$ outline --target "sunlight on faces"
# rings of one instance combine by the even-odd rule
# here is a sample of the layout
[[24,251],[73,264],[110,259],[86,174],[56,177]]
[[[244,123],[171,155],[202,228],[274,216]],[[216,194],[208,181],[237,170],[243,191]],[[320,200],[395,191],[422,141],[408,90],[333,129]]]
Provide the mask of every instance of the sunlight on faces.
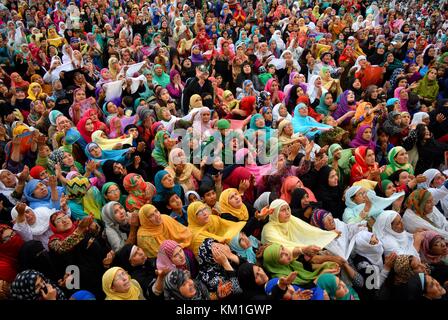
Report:
[[177,246],[174,250],[171,258],[171,262],[176,266],[180,267],[185,265],[186,261],[186,257],[184,252],[181,246]]
[[365,130],[362,135],[362,138],[367,141],[370,141],[372,137],[372,130],[369,128],[365,129]]
[[370,166],[374,165],[375,163],[375,154],[373,150],[371,149],[367,149],[365,160],[366,164]]
[[45,198],[48,194],[48,189],[46,185],[44,183],[40,182],[36,185],[35,191],[34,189],[33,195],[35,198],[40,199]]
[[210,212],[208,208],[204,208],[200,210],[196,213],[197,221],[197,223],[201,226],[203,226],[207,224],[209,222],[210,218]]
[[173,188],[175,186],[174,181],[170,174],[165,174],[167,175],[164,175],[161,181],[163,187],[169,189]]
[[153,212],[149,213],[147,217],[148,219],[152,224],[157,226],[162,224],[162,220],[160,212],[156,209]]
[[408,154],[406,150],[401,150],[394,158],[397,163],[401,165],[408,163]]
[[392,230],[398,233],[402,233],[404,231],[404,227],[403,222],[401,218],[401,216],[397,215],[392,222],[391,225]]
[[364,203],[365,198],[367,195],[367,190],[364,188],[362,188],[356,192],[354,196],[352,196],[352,201],[358,205]]
[[331,187],[337,187],[338,185],[338,179],[339,179],[336,171],[333,168],[330,173],[328,179],[328,185]]
[[397,191],[396,188],[392,182],[387,185],[385,190],[384,191],[386,197],[389,197]]
[[280,249],[280,256],[278,262],[279,263],[283,265],[289,265],[293,259],[292,254],[288,249],[283,246],[281,246]]
[[139,247],[138,246],[134,253],[129,259],[131,266],[136,267],[134,266],[139,266],[144,264],[147,258],[147,257],[143,249]]
[[102,151],[100,147],[96,145],[94,145],[89,148],[90,153],[93,158],[100,158],[102,155]]
[[116,185],[112,185],[107,189],[106,194],[106,199],[110,201],[119,201],[121,196],[121,192],[118,186]]

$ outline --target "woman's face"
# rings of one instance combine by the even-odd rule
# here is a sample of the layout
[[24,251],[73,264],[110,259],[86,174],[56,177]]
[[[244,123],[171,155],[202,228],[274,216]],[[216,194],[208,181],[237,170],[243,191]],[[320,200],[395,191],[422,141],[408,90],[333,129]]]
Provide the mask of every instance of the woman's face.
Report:
[[292,85],[299,85],[300,83],[300,75],[296,73],[293,78],[292,81]]
[[202,209],[196,213],[197,221],[197,223],[201,226],[202,226],[206,225],[209,221],[210,212],[208,208],[204,208]]
[[363,132],[362,137],[363,139],[367,141],[370,141],[372,137],[372,130],[369,128],[368,128]]
[[332,215],[330,214],[328,214],[324,219],[323,223],[324,225],[325,230],[330,231],[335,230],[336,228],[334,219]]
[[147,258],[147,257],[143,249],[139,247],[136,248],[134,255],[130,258],[130,262],[131,266],[139,266],[144,264]]
[[116,114],[118,112],[118,108],[117,107],[113,102],[109,102],[107,105],[107,111],[111,114]]
[[430,69],[428,73],[428,79],[432,81],[435,80],[436,80],[437,76],[437,70],[435,69]]
[[39,182],[36,187],[33,193],[34,197],[40,199],[45,198],[48,194],[48,189],[46,185],[44,183],[40,182]]
[[[407,79],[401,79],[398,83],[398,87],[401,87],[406,88],[408,83]],[[401,90],[402,93],[404,90]]]
[[130,278],[128,274],[125,270],[121,269],[120,268],[115,275],[114,280],[113,280],[111,289],[115,292],[120,293],[125,293],[129,291],[131,287],[131,283]]
[[304,117],[308,116],[308,107],[303,107],[299,109],[299,114]]
[[231,207],[238,209],[242,207],[243,205],[242,198],[239,192],[232,192],[229,196],[228,201]]
[[25,212],[25,216],[27,224],[31,226],[35,224],[36,222],[36,216],[32,210],[33,209],[26,209]]
[[285,135],[290,136],[293,134],[293,127],[291,123],[290,123],[284,127],[283,131]]
[[398,233],[402,233],[404,230],[404,226],[401,218],[398,214],[392,222],[391,225],[392,230]]
[[16,179],[15,175],[8,171],[3,171],[0,175],[0,179],[3,184],[7,187],[10,188],[14,188],[16,185]]
[[184,60],[183,65],[183,66],[188,69],[189,68],[190,68],[192,64],[191,60],[188,59]]
[[189,299],[193,298],[196,294],[196,288],[194,282],[190,277],[189,279],[184,282],[179,288],[179,293],[180,291],[181,295],[187,299]]
[[121,163],[115,162],[113,165],[113,170],[114,174],[120,175],[122,176],[128,173]]
[[162,89],[160,93],[160,97],[162,101],[166,102],[170,100],[170,97],[169,93],[167,89]]
[[336,298],[341,298],[345,296],[349,291],[345,283],[337,277],[336,278],[337,289],[335,294]]
[[162,221],[160,212],[156,209],[153,212],[148,215],[148,218],[149,220],[152,224],[157,226],[162,224]]
[[119,201],[121,196],[121,193],[119,187],[116,185],[112,185],[107,189],[106,196],[108,201]]
[[322,81],[321,77],[317,77],[314,83],[316,87],[320,87],[322,85]]
[[408,154],[406,150],[402,150],[395,156],[395,160],[398,164],[402,165],[408,163]]
[[388,63],[393,63],[394,59],[394,58],[393,54],[388,54],[387,59],[386,59]]
[[100,147],[96,145],[93,146],[89,149],[90,153],[93,158],[100,158],[102,155],[102,151]]
[[280,253],[280,257],[278,262],[283,265],[288,265],[291,263],[292,259],[292,255],[290,251],[286,248],[282,246],[281,245]]
[[210,121],[210,117],[211,117],[210,111],[206,111],[201,114],[201,119],[203,123],[208,123]]
[[301,207],[303,208],[307,208],[305,207],[309,206],[310,202],[308,193],[304,193],[306,194],[302,197],[301,202]]
[[86,123],[85,124],[85,130],[88,132],[92,132],[94,131],[94,127],[93,122],[91,119],[87,119]]
[[347,100],[350,104],[351,103],[355,101],[355,96],[353,92],[351,91],[349,91],[347,95]]
[[435,177],[433,179],[431,183],[431,187],[436,188],[438,188],[442,186],[446,179],[446,178],[443,174],[439,173],[437,173]]
[[174,187],[174,180],[171,176],[170,174],[166,174],[162,179],[161,182],[163,187],[166,188],[170,189]]
[[273,81],[271,85],[271,91],[275,91],[279,89],[279,86],[277,81]]
[[325,97],[324,103],[326,104],[324,105],[331,106],[333,103],[333,99],[331,94],[327,94]]
[[397,191],[396,188],[393,183],[389,183],[386,187],[385,192],[386,197],[389,197]]
[[399,95],[400,97],[400,99],[404,100],[408,100],[409,96],[408,97],[408,92],[405,90],[401,90]]
[[434,204],[434,199],[432,195],[430,195],[425,204],[424,208],[424,212],[426,215],[431,213],[433,212]]
[[116,222],[117,222],[120,224],[124,224],[126,221],[126,212],[124,208],[121,204],[115,204],[113,207],[114,218]]
[[73,224],[72,221],[68,215],[61,213],[62,214],[58,214],[54,221],[54,225],[57,231],[57,232],[61,232],[61,233],[70,229],[71,229]]
[[258,286],[262,286],[266,284],[269,280],[269,278],[266,274],[264,270],[260,267],[256,265],[254,265],[253,267],[254,279],[255,277],[255,282]]
[[288,112],[287,113],[287,109],[286,106],[282,105],[281,105],[278,110],[280,116],[282,117],[286,117]]
[[372,235],[369,242],[370,245],[376,245],[380,242],[379,241],[375,234],[372,234]]
[[69,153],[68,152],[64,152],[63,160],[62,161],[64,165],[69,167],[73,166],[75,161],[74,160],[73,156]]
[[278,215],[278,219],[280,223],[285,223],[289,221],[291,216],[291,214],[290,209],[288,205],[285,205],[281,207]]
[[302,96],[304,93],[304,89],[303,91],[302,87],[297,87],[296,91],[297,95],[298,96]]
[[330,187],[334,187],[338,186],[338,176],[336,171],[335,170],[331,170],[331,171],[328,178],[328,184]]
[[369,149],[367,149],[365,160],[367,165],[371,166],[375,164],[375,154],[373,150]]
[[181,246],[177,246],[174,250],[171,258],[171,262],[176,266],[184,266],[186,263],[186,257],[184,252]]
[[259,128],[263,128],[265,125],[265,119],[262,117],[260,117],[255,121],[255,125]]
[[367,195],[367,190],[363,188],[361,188],[352,198],[353,202],[357,204],[357,205],[361,204],[365,202],[365,198]]
[[440,285],[440,283],[429,275],[425,275],[425,281],[426,287],[425,296],[431,299],[439,299],[446,294],[446,289]]

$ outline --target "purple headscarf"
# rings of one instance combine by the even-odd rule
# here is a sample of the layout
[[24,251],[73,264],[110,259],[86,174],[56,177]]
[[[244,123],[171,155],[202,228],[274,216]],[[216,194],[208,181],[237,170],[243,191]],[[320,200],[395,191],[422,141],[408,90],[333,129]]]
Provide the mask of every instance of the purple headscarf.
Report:
[[[348,112],[353,110],[352,109],[349,104],[347,98],[348,95],[351,90],[346,90],[341,94],[339,102],[337,108],[332,115],[335,120],[336,118],[336,120],[340,118]],[[343,123],[345,124],[349,119],[346,119]]]
[[365,130],[369,128],[371,129],[371,126],[369,125],[363,125],[365,126],[360,126],[357,131],[356,134],[355,138],[349,143],[349,146],[355,148],[360,146],[364,146],[368,147],[373,150],[375,150],[376,146],[374,141],[370,140],[364,140],[362,136]]

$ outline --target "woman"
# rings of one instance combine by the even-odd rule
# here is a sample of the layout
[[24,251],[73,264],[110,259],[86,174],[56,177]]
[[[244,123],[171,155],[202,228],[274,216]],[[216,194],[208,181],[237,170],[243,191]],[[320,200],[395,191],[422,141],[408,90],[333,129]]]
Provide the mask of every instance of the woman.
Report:
[[236,222],[241,221],[247,221],[249,218],[249,213],[247,208],[243,202],[240,194],[238,190],[234,188],[228,188],[223,191],[220,196],[219,200],[219,204],[221,211],[221,218]]
[[231,188],[235,188],[239,189],[241,181],[247,180],[249,183],[249,185],[242,195],[243,200],[247,205],[252,204],[255,200],[255,185],[254,187],[255,178],[252,174],[248,169],[244,167],[238,166],[231,171],[228,176],[223,176],[222,181],[223,189]]
[[284,180],[281,187],[280,194],[280,199],[285,200],[288,204],[289,202],[290,204],[293,199],[292,194],[295,189],[300,188],[304,189],[306,192],[308,196],[310,201],[315,202],[316,202],[316,198],[313,192],[308,188],[303,185],[303,183],[298,177],[294,176],[287,176]]
[[212,215],[207,205],[201,202],[197,201],[188,206],[188,227],[191,231],[193,235],[193,238],[191,242],[191,249],[196,256],[198,255],[200,246],[206,238],[212,238],[220,242],[229,242],[243,229],[246,224],[245,222],[234,222],[223,219],[216,215]]
[[420,250],[420,258],[422,262],[428,264],[431,270],[431,275],[439,281],[439,282],[444,283],[447,279],[448,266],[446,262],[446,258],[448,254],[447,245],[446,241],[444,237],[433,231],[424,231],[424,238]]
[[430,68],[423,78],[419,82],[418,80],[417,87],[412,91],[419,96],[421,102],[428,106],[434,102],[439,92],[439,85],[437,79],[437,69],[433,68]]
[[17,274],[18,270],[18,261],[19,253],[24,243],[24,241],[21,236],[17,233],[10,227],[8,225],[0,224],[0,240],[1,238],[0,247],[0,280],[10,283],[14,280]]
[[114,267],[107,270],[102,277],[102,285],[104,293],[106,296],[106,300],[145,300],[142,290],[139,283],[135,280],[131,278],[127,272],[123,269],[119,267]]
[[373,138],[372,127],[369,125],[365,125],[360,127],[356,130],[356,134],[355,138],[350,141],[349,146],[353,148],[356,148],[362,146],[368,147],[370,149],[375,150],[376,144],[375,146],[375,142],[371,139]]
[[325,272],[331,272],[335,271],[333,268],[335,264],[329,263],[324,263],[314,270],[310,271],[306,270],[301,262],[297,261],[297,256],[289,250],[282,245],[277,243],[271,244],[263,251],[263,266],[272,277],[285,277],[289,276],[291,272],[296,272],[297,276],[292,283],[298,285],[305,285],[309,284],[321,274]]
[[59,201],[63,191],[63,187],[56,187],[56,181],[50,182],[51,187],[45,185],[41,180],[31,179],[25,186],[23,193],[29,205],[32,209],[40,207],[47,207],[51,209],[59,209],[60,205]]
[[144,250],[145,254],[149,257],[156,257],[161,243],[165,240],[171,239],[176,241],[184,248],[190,246],[192,239],[192,231],[179,223],[172,218],[166,215],[161,215],[154,205],[146,204],[140,208],[139,214],[140,226],[137,233],[137,245]]
[[[333,79],[331,76],[331,72],[329,68],[324,66],[325,67],[322,67],[319,73],[320,76],[322,80],[323,87],[335,97],[336,97],[343,93],[340,83],[339,79]],[[323,95],[326,92],[322,92]]]
[[202,281],[197,280],[193,280],[190,273],[186,270],[178,269],[173,269],[165,276],[164,283],[164,296],[166,300],[209,300],[210,296],[209,292],[207,288]]
[[355,163],[352,167],[351,171],[350,182],[351,186],[355,182],[365,179],[375,181],[381,181],[379,176],[380,172],[378,164],[375,160],[375,155],[374,150],[368,147],[364,146],[360,146],[355,149]]
[[174,140],[171,139],[168,131],[162,130],[156,133],[154,141],[155,145],[154,149],[151,154],[157,166],[165,168],[169,165],[168,160],[168,156],[170,151],[174,145]]
[[100,146],[102,150],[116,150],[117,147],[121,145],[121,146],[126,145],[132,145],[133,139],[132,134],[127,137],[118,138],[114,139],[109,139],[105,133],[101,130],[97,130],[92,133],[91,137],[92,141],[93,142]]
[[414,233],[420,229],[422,229],[434,231],[448,240],[448,222],[445,217],[437,208],[434,204],[434,198],[428,190],[420,189],[412,192],[408,198],[407,203],[407,208],[403,216],[403,223],[406,230],[411,233]]
[[447,150],[448,152],[448,144],[440,142],[434,139],[427,125],[423,124],[418,124],[416,128],[416,133],[417,137],[416,141],[416,145],[418,153],[418,159],[417,163],[415,167],[415,173],[418,174],[423,172],[431,168],[439,168],[444,160],[444,155]]
[[308,223],[310,222],[311,214],[314,209],[317,205],[314,201],[310,203],[310,199],[306,190],[302,188],[295,188],[291,194],[291,199],[290,206],[292,215]]
[[300,133],[306,135],[309,139],[314,139],[316,135],[318,135],[325,131],[333,129],[333,127],[329,125],[323,124],[318,122],[308,115],[308,107],[303,103],[299,103],[294,110],[294,116],[292,120],[293,127],[294,129],[294,133]]
[[408,161],[408,155],[407,150],[400,146],[398,146],[391,149],[388,154],[388,161],[389,163],[381,174],[380,176],[382,180],[386,179],[392,175],[395,172],[399,170],[405,170],[410,174],[414,174],[414,170],[412,166]]
[[322,94],[319,101],[319,105],[316,108],[316,112],[317,112],[326,116],[330,114],[330,112],[334,111],[335,109],[335,107],[333,103],[333,98],[331,92],[327,92]]
[[185,153],[182,149],[178,148],[173,148],[169,154],[168,161],[168,165],[165,169],[171,176],[184,190],[185,193],[189,190],[197,190],[198,186],[198,182],[202,181],[203,172],[194,165],[188,162]]
[[136,244],[136,239],[138,227],[135,221],[130,214],[126,212],[123,206],[119,203],[115,201],[109,201],[102,209],[101,217],[105,225],[105,234],[108,242],[114,252],[116,252],[122,248],[125,244]]
[[108,160],[113,160],[121,163],[126,165],[129,161],[130,156],[134,151],[134,149],[130,148],[118,150],[103,150],[96,142],[92,142],[87,145],[85,149],[85,153],[88,159],[101,164]]
[[287,202],[280,199],[278,199],[270,204],[270,209],[274,209],[274,213],[269,216],[269,221],[263,228],[261,236],[262,243],[276,243],[284,245],[287,249],[292,250],[296,247],[313,245],[315,246],[324,247],[332,241],[337,235],[333,232],[323,231],[308,224],[298,218],[291,216],[291,210]]
[[327,273],[319,276],[317,280],[317,286],[323,289],[327,293],[331,300],[359,300],[358,294],[356,292],[352,287],[348,287],[340,278],[332,274]]
[[64,293],[58,286],[54,284],[43,274],[35,270],[25,270],[17,275],[14,281],[11,285],[10,292],[12,300],[66,300]]
[[123,185],[125,189],[128,193],[125,204],[126,204],[126,209],[131,212],[139,210],[143,205],[150,203],[156,191],[155,187],[149,182],[145,182],[141,176],[135,173],[131,173],[126,175],[123,181]]
[[346,208],[343,215],[343,221],[346,223],[358,223],[364,220],[370,222],[371,218],[375,219],[382,214],[383,210],[387,208],[391,205],[398,199],[404,196],[404,192],[397,193],[387,198],[378,197],[373,190],[367,190],[363,187],[359,186],[352,186],[345,191],[345,200]]
[[90,181],[86,177],[80,176],[76,176],[71,179],[66,181],[65,191],[68,199],[67,204],[71,211],[71,215],[72,219],[76,221],[88,216],[92,216],[97,220],[101,220],[101,203],[97,203],[97,199],[101,199],[101,194],[97,187],[91,186]]
[[420,248],[422,240],[415,235],[409,233],[405,231],[401,217],[397,212],[390,210],[385,210],[377,218],[373,227],[373,232],[383,244],[385,254],[387,255],[393,252],[397,254],[407,254],[417,257],[419,256],[418,252]]
[[127,197],[121,193],[120,186],[115,182],[107,182],[102,186],[101,193],[103,197],[103,202],[104,206],[107,202],[114,201],[121,203],[119,204],[125,205],[126,198]]
[[157,191],[153,199],[153,203],[160,211],[164,212],[168,210],[165,205],[166,196],[169,192],[173,192],[177,194],[181,199],[184,199],[184,189],[178,184],[174,183],[174,178],[170,175],[168,171],[164,170],[160,170],[155,176],[154,181],[155,187]]
[[189,249],[183,248],[175,241],[171,240],[166,240],[161,243],[157,257],[156,264],[157,270],[163,270],[167,269],[170,271],[177,269],[188,271],[194,278],[197,276],[198,270],[197,262],[193,254]]
[[317,181],[318,179],[318,186],[316,190],[316,197],[318,201],[322,204],[321,208],[332,212],[336,218],[341,219],[345,208],[345,204],[343,200],[344,191],[344,187],[339,179],[336,171],[329,166],[325,166],[319,170]]
[[336,109],[332,114],[335,120],[342,118],[347,114],[352,113],[352,117],[346,117],[342,124],[347,125],[348,125],[352,118],[356,109],[357,104],[356,103],[355,96],[353,92],[349,90],[345,90],[341,96],[339,96],[339,101]]

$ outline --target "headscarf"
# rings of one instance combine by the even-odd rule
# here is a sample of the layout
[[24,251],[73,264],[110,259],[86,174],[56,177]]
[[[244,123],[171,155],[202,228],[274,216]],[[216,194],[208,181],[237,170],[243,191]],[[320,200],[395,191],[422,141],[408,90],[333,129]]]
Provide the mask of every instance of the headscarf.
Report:
[[[372,112],[367,116],[366,106],[367,107],[373,108],[370,102],[362,102],[360,103],[359,103],[356,109],[356,112],[353,118],[357,121],[359,121],[358,126],[359,127],[367,125],[372,126],[372,124],[374,120],[374,113]],[[362,122],[361,120],[360,122],[361,118],[363,118]]]
[[278,219],[278,217],[280,210],[283,206],[287,206],[289,210],[291,210],[287,202],[281,199],[277,199],[271,203],[270,208],[274,209],[274,213],[269,216],[269,221],[263,228],[261,236],[262,243],[277,243],[283,245],[290,250],[297,246],[315,245],[323,248],[333,240],[336,238],[336,233],[322,230],[312,226],[298,218],[291,216],[288,222],[282,224]]
[[357,129],[355,138],[351,140],[350,144],[349,142],[350,147],[357,148],[355,147],[364,146],[371,148],[369,149],[375,150],[376,146],[374,142],[371,140],[366,140],[363,138],[363,134],[367,129],[371,129],[373,128],[369,125],[363,125]]
[[369,170],[378,168],[378,166],[376,162],[369,168],[369,166],[366,162],[366,158],[367,152],[370,148],[366,146],[360,146],[355,149],[355,164],[352,168],[352,173],[355,173],[362,175],[366,174]]
[[[11,237],[9,241],[5,242],[0,242],[0,280],[4,280],[8,282],[12,282],[16,276],[17,272],[19,251],[22,247],[24,243],[23,238],[17,233]],[[5,229],[10,229],[10,227],[4,224],[0,224],[0,234],[2,234]]]
[[48,195],[43,198],[35,198],[33,194],[37,186],[37,184],[41,182],[42,181],[35,179],[33,179],[26,183],[23,193],[31,208],[44,207],[48,207],[52,208],[53,206],[53,202],[51,199],[51,191],[50,187],[47,187],[48,191]]
[[[93,142],[90,142],[85,148],[85,153],[87,157],[89,160],[93,160],[102,164],[106,161],[109,160],[113,160],[122,163],[126,162],[125,159],[126,154],[128,153],[129,149],[113,150],[103,150],[97,143]],[[91,150],[94,146],[96,146],[100,148],[102,153],[100,157],[98,158],[93,157],[90,152]]]
[[172,218],[166,215],[161,215],[162,224],[158,225],[154,225],[148,218],[149,215],[153,213],[156,209],[153,205],[146,204],[139,210],[140,227],[137,234],[137,245],[143,249],[144,249],[148,256],[155,257],[159,250],[160,244],[165,240],[170,239],[177,242],[184,248],[190,245],[192,238],[192,233],[190,229],[182,225]]
[[387,165],[385,170],[381,173],[381,179],[385,179],[389,177],[395,172],[399,170],[403,170],[408,172],[410,174],[414,174],[414,170],[412,166],[409,162],[404,164],[398,164],[394,158],[395,158],[398,153],[405,150],[402,146],[398,146],[391,149],[388,154],[388,160],[389,164]]
[[234,253],[235,252],[239,257],[246,259],[248,262],[252,263],[256,263],[257,261],[256,255],[254,251],[254,249],[258,248],[258,240],[253,236],[249,236],[250,245],[249,247],[245,249],[241,247],[240,242],[241,233],[239,233],[231,240],[230,245],[230,247]]
[[131,286],[127,293],[119,293],[113,290],[112,286],[116,273],[121,270],[126,272],[125,270],[119,267],[112,267],[106,271],[103,275],[102,280],[102,286],[103,290],[106,295],[106,300],[138,300],[142,294],[142,289],[139,284],[136,280],[130,278],[130,276],[126,273],[130,280]]
[[147,184],[139,174],[131,173],[125,176],[123,181],[123,185],[128,194],[126,201],[126,208],[129,210],[138,209],[142,207],[148,201],[145,197],[145,192],[147,188]]
[[424,238],[421,245],[420,252],[420,257],[422,261],[428,263],[433,264],[437,264],[441,262],[441,260],[445,258],[444,256],[437,256],[431,253],[431,247],[435,242],[436,240],[441,239],[445,242],[445,240],[441,235],[436,232],[432,231],[425,231],[424,234]]
[[348,102],[347,97],[350,92],[350,90],[347,90],[343,92],[343,93],[339,98],[339,103],[338,101],[337,109],[333,112],[333,116],[336,120],[340,118],[344,115],[350,111],[354,110],[353,107],[354,106],[356,106],[356,102],[353,106],[349,105]]
[[[304,116],[300,115],[299,109],[308,107],[303,103],[299,103],[294,110],[294,115],[292,121],[294,133],[300,133],[304,134],[308,137],[313,137],[317,134],[321,133],[322,131],[328,130],[333,128],[332,126],[328,125],[318,122],[310,116]],[[318,128],[315,131],[311,131],[312,128]]]
[[384,131],[390,135],[391,136],[401,133],[403,129],[398,125],[395,124],[394,119],[397,116],[402,114],[396,110],[389,112],[386,120],[383,124]]
[[417,88],[414,89],[414,92],[420,96],[431,100],[435,100],[439,91],[439,85],[437,79],[432,81],[428,79],[428,76],[429,72],[427,72],[423,78],[418,83]]
[[363,230],[356,234],[355,238],[355,242],[354,251],[355,253],[368,259],[371,264],[378,266],[381,270],[383,266],[383,260],[382,255],[383,257],[384,249],[381,240],[375,245],[370,244],[371,237],[374,234],[366,230]]
[[163,186],[162,181],[163,177],[170,174],[169,173],[169,172],[165,170],[161,170],[156,173],[154,180],[154,184],[157,191],[156,195],[154,196],[153,201],[162,201],[166,198],[165,197],[169,192],[173,192],[177,194],[178,196],[182,198],[182,187],[176,183],[172,189],[168,189]]
[[157,269],[160,270],[168,269],[171,271],[176,269],[187,270],[188,270],[188,265],[186,261],[186,263],[182,266],[177,266],[172,262],[172,258],[174,253],[174,250],[178,247],[182,248],[176,241],[170,240],[166,240],[161,243],[157,256]]
[[167,151],[164,145],[164,136],[166,135],[170,136],[170,135],[167,131],[163,130],[161,130],[156,133],[154,141],[155,145],[154,149],[151,154],[154,159],[158,165],[165,167],[169,166],[168,165],[168,162]]
[[266,270],[271,274],[271,277],[286,277],[292,272],[297,272],[297,276],[292,283],[294,284],[301,285],[306,284],[311,282],[318,277],[321,272],[332,265],[332,263],[326,263],[322,264],[319,268],[312,271],[312,272],[305,269],[302,263],[296,260],[287,265],[279,263],[281,247],[281,244],[276,243],[270,245],[264,250],[263,255],[263,265]]
[[[166,300],[187,300],[180,292],[180,288],[187,280],[191,278],[191,275],[188,271],[179,269],[174,269],[165,276],[164,283],[164,296]],[[189,300],[209,300],[209,294],[207,289],[202,282],[197,280],[193,280],[196,288],[196,294]]]
[[280,199],[284,200],[288,203],[291,203],[292,198],[291,197],[292,192],[297,188],[297,184],[301,183],[300,184],[300,188],[304,189],[308,195],[310,200],[310,201],[315,202],[317,201],[315,196],[313,192],[308,188],[304,186],[302,182],[298,177],[294,176],[289,176],[287,177],[286,177],[282,184],[280,192]]
[[193,252],[197,257],[199,248],[206,238],[212,238],[220,242],[229,241],[242,230],[246,223],[247,222],[235,222],[226,220],[214,215],[209,215],[209,222],[205,225],[199,225],[197,218],[197,213],[202,210],[207,209],[207,205],[199,201],[196,201],[188,206],[188,227],[193,234],[191,246]]
[[65,300],[65,296],[59,287],[51,283],[49,279],[45,277],[45,275],[40,272],[30,269],[32,270],[26,270],[18,274],[12,283],[10,288],[11,298],[14,300],[41,300],[41,293],[39,292],[36,293],[36,282],[39,276],[46,284],[52,284],[54,288],[56,289],[57,293],[56,300]]
[[103,150],[114,150],[117,144],[126,145],[132,145],[133,139],[132,135],[129,135],[129,137],[112,139],[109,139],[101,137],[101,134],[104,132],[100,130],[95,130],[91,135],[91,140],[97,144]]
[[349,292],[343,297],[339,298],[336,298],[336,293],[338,289],[337,284],[336,277],[335,275],[326,273],[320,276],[319,277],[317,281],[317,286],[321,288],[326,291],[330,298],[330,300],[359,300],[358,294],[350,287],[348,287]]
[[[0,181],[0,191],[4,196],[8,198],[9,201],[13,204],[15,204],[17,201],[18,200],[11,196],[15,190],[16,185],[17,187],[18,181],[18,179],[15,175],[15,185],[14,187],[10,188],[11,187],[6,187],[2,181]],[[10,172],[12,175],[12,172],[6,169],[2,169],[1,171],[0,169],[0,174],[4,172]]]
[[425,112],[418,112],[413,115],[412,120],[410,125],[419,125],[417,124],[423,123],[423,119],[430,118],[429,114]]
[[[229,176],[224,179],[223,180],[223,189],[232,188],[237,188],[239,187],[239,183],[243,180],[250,180],[252,176],[252,174],[247,168],[243,167],[237,167],[231,172]],[[252,183],[251,182],[250,186],[245,192],[243,196],[243,200],[253,203],[255,199],[254,198],[254,187]]]
[[222,192],[220,196],[219,201],[220,208],[222,213],[228,213],[235,217],[240,221],[247,221],[249,218],[249,214],[247,208],[243,202],[241,206],[239,209],[238,209],[231,206],[229,202],[229,198],[231,194],[235,192],[239,194],[238,190],[234,188],[229,188],[222,191]]
[[400,215],[396,212],[391,210],[385,210],[378,216],[373,227],[373,233],[382,241],[384,249],[386,255],[394,252],[398,254],[410,254],[419,257],[418,253],[413,245],[413,235],[405,231],[398,233],[393,230],[391,225],[394,219]]
[[[47,231],[49,230],[49,220],[52,213],[54,213],[54,208],[53,210],[46,207],[40,207],[33,209],[27,206],[25,210],[29,210],[33,211],[34,214],[36,219],[35,223],[32,225],[28,224],[30,229],[33,236],[38,236],[43,234]],[[11,217],[14,221],[17,218],[18,214],[16,207],[14,207],[11,211]]]
[[421,217],[421,218],[425,219],[425,211],[424,213],[426,203],[429,198],[431,194],[428,190],[420,189],[412,192],[409,196],[406,204],[408,209],[409,209],[415,212],[417,216]]
[[91,187],[89,179],[83,176],[77,176],[70,179],[69,180],[67,175],[68,182],[67,180],[65,188],[66,193],[69,198],[68,204],[72,212],[72,218],[78,220],[83,218],[87,214],[91,215],[97,220],[101,219],[101,203],[98,203],[98,199],[100,196],[99,190],[95,187]]
[[[105,232],[110,245],[115,250],[122,247],[127,239],[127,234],[120,230],[120,225],[115,219],[114,212],[114,208],[116,204],[123,206],[119,202],[111,201],[106,203],[102,209],[101,216],[102,219],[105,224]],[[111,243],[111,239],[116,239],[114,238],[121,240],[115,243]]]

